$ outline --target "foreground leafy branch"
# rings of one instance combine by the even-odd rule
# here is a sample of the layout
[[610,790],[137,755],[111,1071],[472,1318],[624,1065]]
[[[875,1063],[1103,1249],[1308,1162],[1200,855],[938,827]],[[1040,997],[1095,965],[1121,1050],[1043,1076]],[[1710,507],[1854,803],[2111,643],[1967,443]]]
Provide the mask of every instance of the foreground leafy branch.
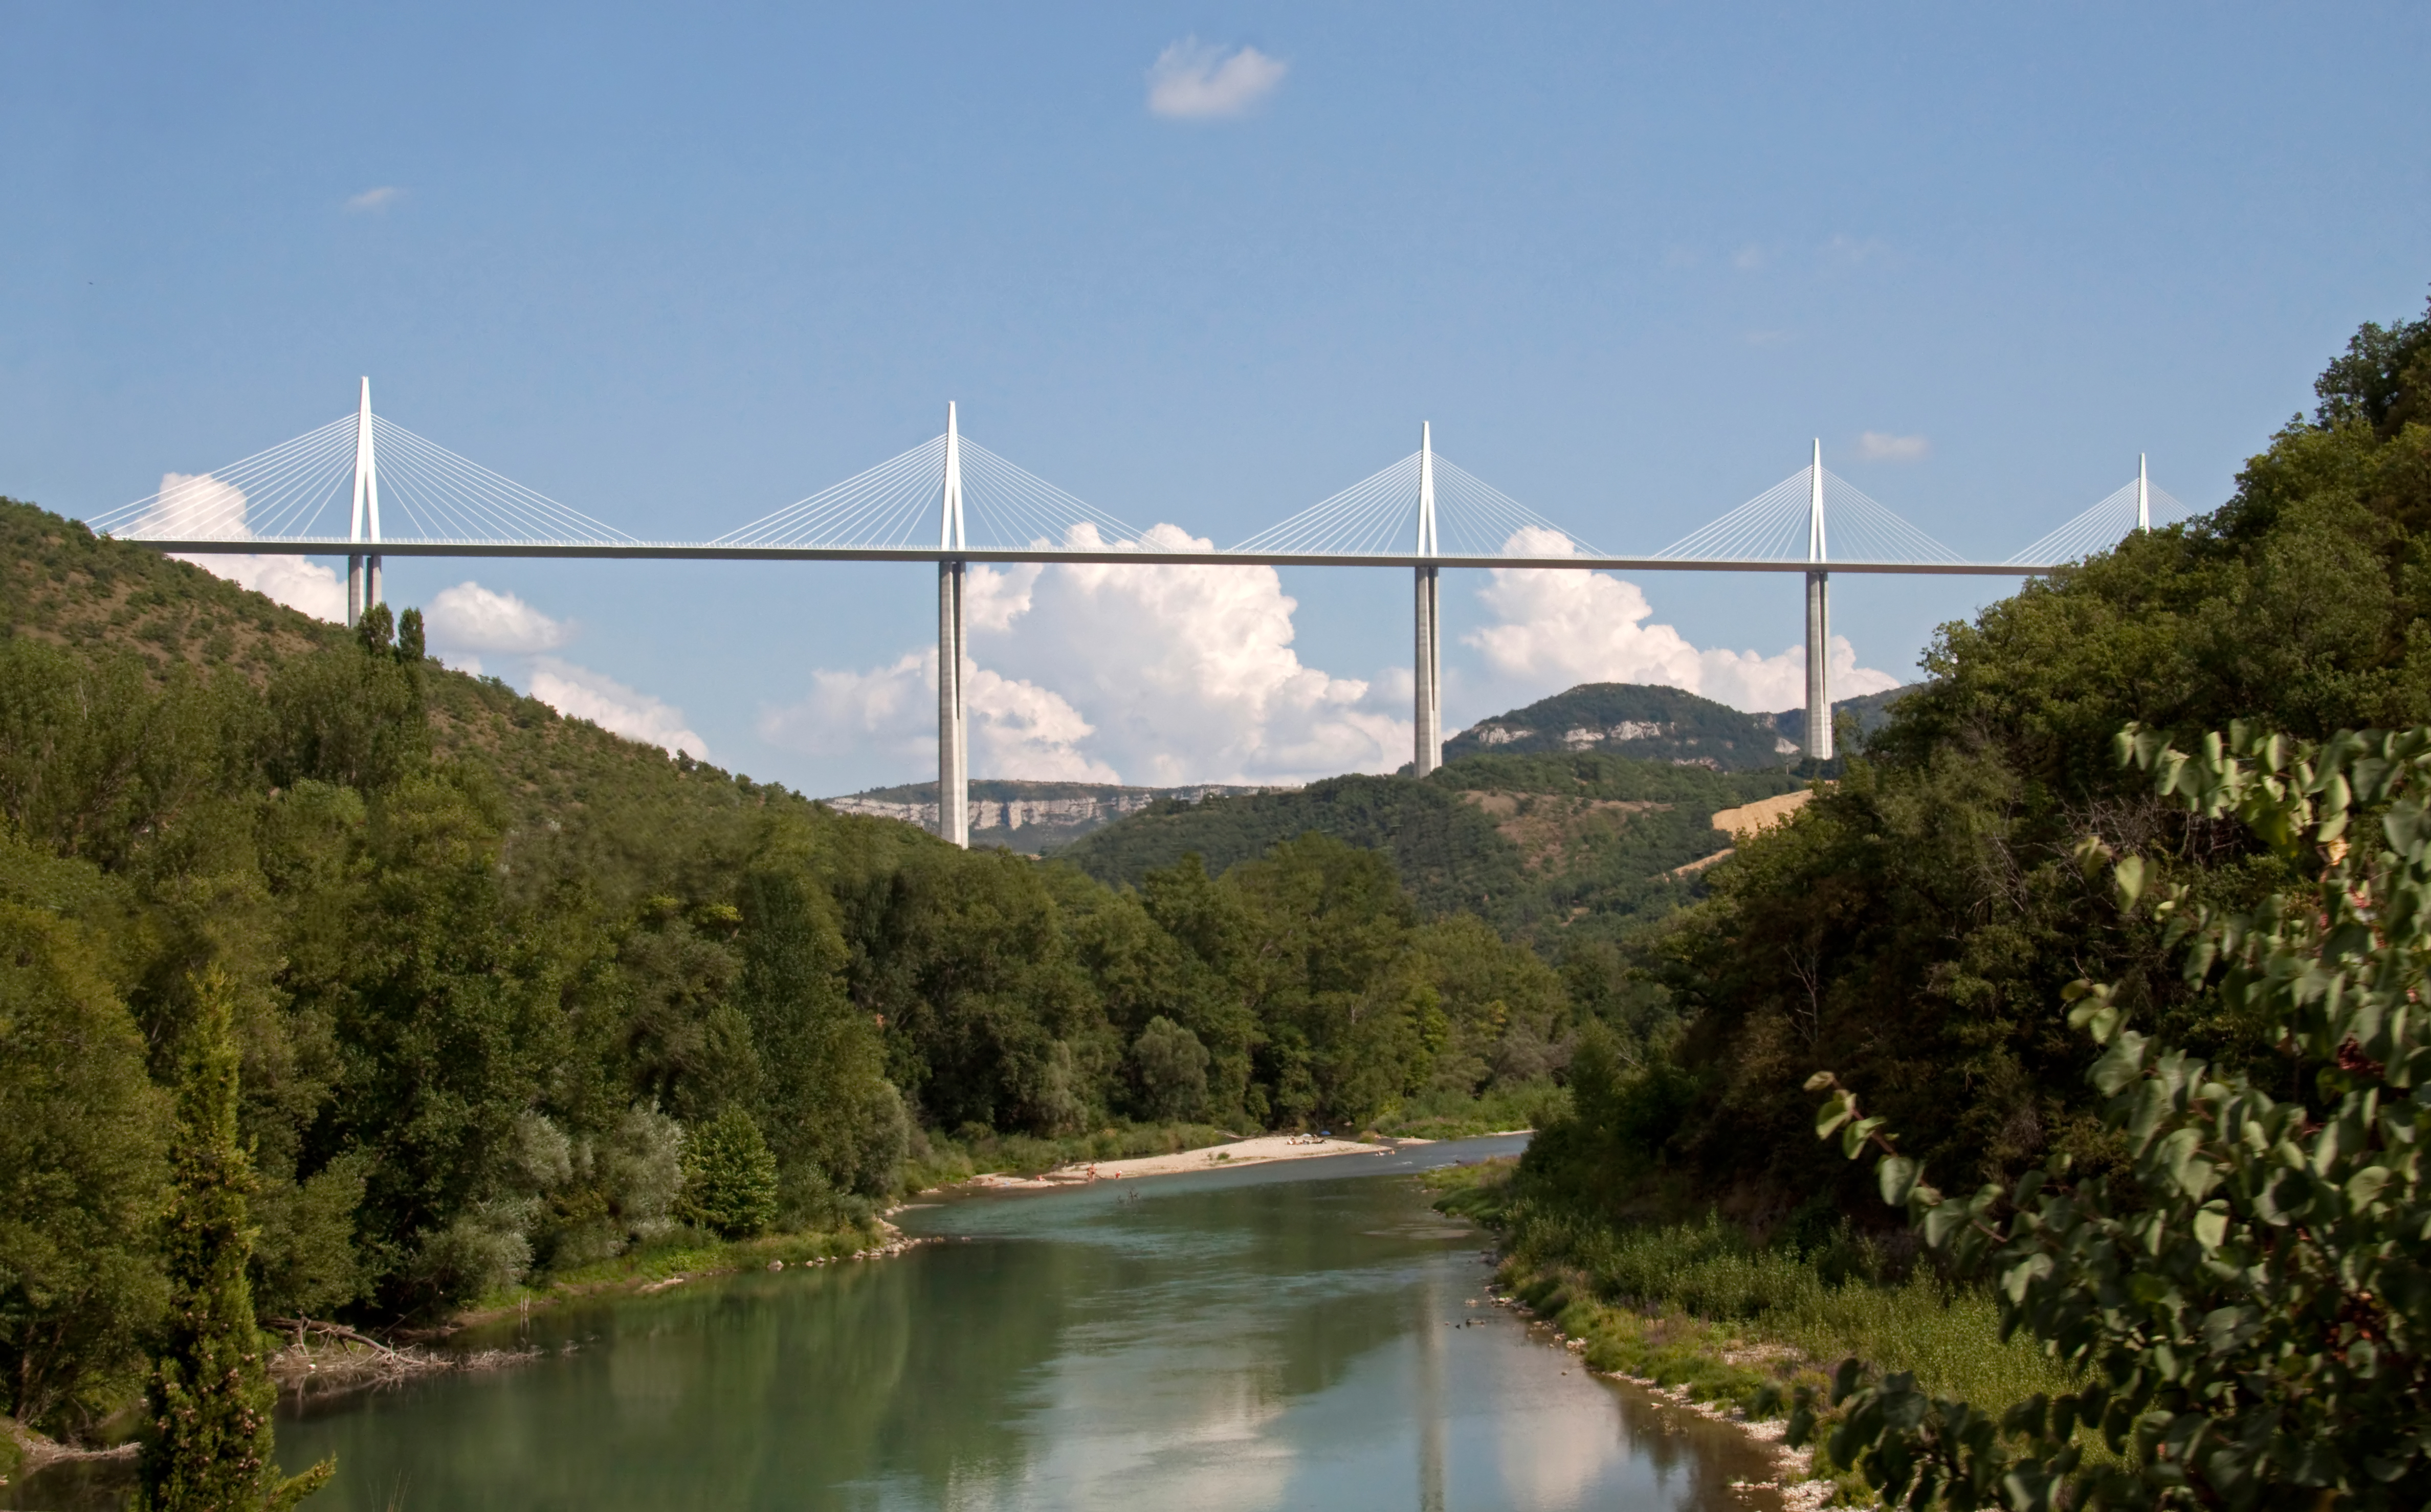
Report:
[[[2419,1507],[2431,1504],[2431,1276],[2423,1149],[2431,1129],[2431,1033],[2424,998],[2431,944],[2431,731],[2343,732],[2317,748],[2235,726],[2189,754],[2132,725],[2118,737],[2121,761],[2152,771],[2157,792],[2207,818],[2234,817],[2314,885],[2239,913],[2201,907],[2179,885],[2155,889],[2148,864],[2088,840],[2078,852],[2089,871],[2108,860],[2121,910],[2151,904],[2193,986],[2214,986],[2229,1011],[2261,1030],[2303,1077],[2292,1101],[2125,1027],[2114,986],[2075,983],[2070,1021],[2104,1050],[2088,1074],[2133,1166],[2126,1175],[2077,1175],[2064,1154],[2010,1186],[1991,1183],[1966,1199],[1943,1194],[1829,1071],[1808,1083],[1834,1095],[1818,1115],[1819,1136],[1838,1135],[1852,1160],[1873,1149],[1882,1193],[1959,1272],[1993,1280],[2004,1336],[2022,1328],[2087,1382],[2078,1392],[1987,1410],[1921,1393],[1908,1374],[1873,1380],[1852,1359],[1835,1376],[1829,1453],[1894,1503],[1976,1507]],[[1795,1443],[1818,1434],[1818,1403],[1802,1393],[1790,1426]]]

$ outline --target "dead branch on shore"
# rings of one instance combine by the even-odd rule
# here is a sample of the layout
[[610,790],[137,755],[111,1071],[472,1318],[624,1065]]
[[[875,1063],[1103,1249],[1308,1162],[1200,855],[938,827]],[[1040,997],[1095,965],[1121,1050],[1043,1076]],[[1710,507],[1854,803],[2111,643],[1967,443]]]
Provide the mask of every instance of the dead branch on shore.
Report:
[[291,1341],[268,1360],[269,1373],[281,1389],[300,1395],[322,1395],[393,1385],[428,1373],[489,1370],[524,1363],[541,1356],[539,1350],[488,1350],[466,1353],[443,1352],[416,1345],[396,1347],[339,1323],[299,1318],[268,1319],[271,1329],[289,1336]]
[[[12,1419],[0,1417],[0,1430],[15,1441],[21,1456],[20,1472],[28,1474],[56,1464],[71,1462],[133,1462],[141,1447],[133,1441],[106,1448],[85,1448],[57,1441]],[[6,1478],[0,1478],[0,1487],[7,1484]]]

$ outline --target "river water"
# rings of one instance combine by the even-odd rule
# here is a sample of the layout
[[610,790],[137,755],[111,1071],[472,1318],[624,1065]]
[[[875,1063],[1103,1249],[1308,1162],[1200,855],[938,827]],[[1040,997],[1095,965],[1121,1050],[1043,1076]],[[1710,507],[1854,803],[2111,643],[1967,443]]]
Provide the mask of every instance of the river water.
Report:
[[975,1195],[899,1213],[903,1229],[939,1240],[891,1259],[699,1281],[654,1295],[552,1309],[467,1345],[529,1344],[548,1352],[534,1364],[348,1396],[282,1415],[279,1457],[293,1468],[334,1453],[340,1471],[315,1512],[415,1509],[1462,1509],[1765,1507],[1778,1502],[1730,1484],[1765,1478],[1765,1457],[1734,1431],[1584,1371],[1573,1357],[1486,1298],[1482,1233],[1431,1210],[1411,1171],[1517,1149],[1519,1140],[1488,1140],[1036,1193]]

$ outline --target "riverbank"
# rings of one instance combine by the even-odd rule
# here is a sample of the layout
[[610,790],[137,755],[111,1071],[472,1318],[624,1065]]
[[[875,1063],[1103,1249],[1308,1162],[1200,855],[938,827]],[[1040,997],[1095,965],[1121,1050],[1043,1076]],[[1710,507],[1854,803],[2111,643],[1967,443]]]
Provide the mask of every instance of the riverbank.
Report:
[[435,1329],[398,1332],[397,1337],[421,1343],[527,1315],[540,1307],[628,1292],[645,1295],[714,1275],[892,1257],[924,1241],[910,1239],[880,1218],[848,1228],[723,1240],[684,1229],[623,1254],[548,1277],[544,1283],[492,1293],[456,1313]]
[[[1845,1235],[1809,1251],[1762,1248],[1723,1223],[1623,1226],[1538,1205],[1513,1188],[1514,1162],[1492,1162],[1429,1174],[1438,1208],[1485,1224],[1501,1243],[1494,1283],[1499,1301],[1536,1315],[1593,1369],[1631,1380],[1743,1424],[1752,1436],[1778,1443],[1788,1401],[1798,1386],[1826,1387],[1837,1362],[1853,1355],[1881,1371],[1912,1371],[1928,1391],[1972,1402],[2004,1403],[2073,1389],[2075,1380],[2024,1341],[2002,1341],[1994,1301],[1981,1291],[1951,1288],[1924,1269],[1909,1269],[1865,1238]],[[1859,1503],[1870,1499],[1861,1481],[1835,1476],[1835,1483]]]
[[989,1172],[972,1178],[968,1184],[993,1189],[1048,1190],[1102,1180],[1117,1180],[1234,1168],[1250,1165],[1352,1154],[1385,1154],[1398,1147],[1394,1142],[1375,1143],[1319,1135],[1276,1134],[1239,1139],[1211,1147],[1157,1155],[1068,1164],[1033,1176]]

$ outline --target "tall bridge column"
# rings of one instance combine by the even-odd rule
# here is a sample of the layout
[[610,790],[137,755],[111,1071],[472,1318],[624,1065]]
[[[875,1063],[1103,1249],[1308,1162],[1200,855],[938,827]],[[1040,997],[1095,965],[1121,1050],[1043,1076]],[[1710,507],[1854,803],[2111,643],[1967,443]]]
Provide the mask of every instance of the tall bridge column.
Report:
[[[1431,563],[1415,567],[1415,634],[1414,775],[1422,779],[1441,765],[1442,731],[1440,703],[1440,616],[1439,568]],[[1419,456],[1419,500],[1417,554],[1430,558],[1437,553],[1434,490],[1431,445],[1431,424],[1423,422]]]
[[[349,543],[367,543],[376,546],[381,538],[373,421],[367,376],[360,379],[358,419],[358,445],[352,493]],[[351,628],[369,607],[381,601],[381,559],[376,550],[369,554],[350,553],[348,563],[346,622]]]
[[1811,571],[1806,574],[1806,754],[1815,760],[1829,761],[1834,755],[1831,702],[1828,684],[1828,572]]
[[1815,442],[1810,475],[1810,563],[1818,564],[1806,574],[1806,619],[1805,641],[1806,704],[1805,752],[1813,760],[1829,761],[1834,755],[1833,715],[1828,680],[1829,647],[1828,573],[1819,565],[1828,560],[1823,504],[1823,475],[1819,439]]
[[968,790],[966,706],[962,674],[964,647],[964,563],[959,561],[939,563],[938,835],[955,845],[968,846]]
[[[939,562],[938,593],[939,634],[938,664],[938,818],[936,833],[953,845],[968,847],[967,711],[963,674],[965,659],[964,562],[949,560]],[[954,550],[965,547],[959,438],[955,406],[949,401],[941,508],[941,549]]]
[[1414,774],[1422,778],[1440,766],[1442,739],[1439,690],[1440,672],[1439,569],[1432,564],[1416,567],[1416,661]]

